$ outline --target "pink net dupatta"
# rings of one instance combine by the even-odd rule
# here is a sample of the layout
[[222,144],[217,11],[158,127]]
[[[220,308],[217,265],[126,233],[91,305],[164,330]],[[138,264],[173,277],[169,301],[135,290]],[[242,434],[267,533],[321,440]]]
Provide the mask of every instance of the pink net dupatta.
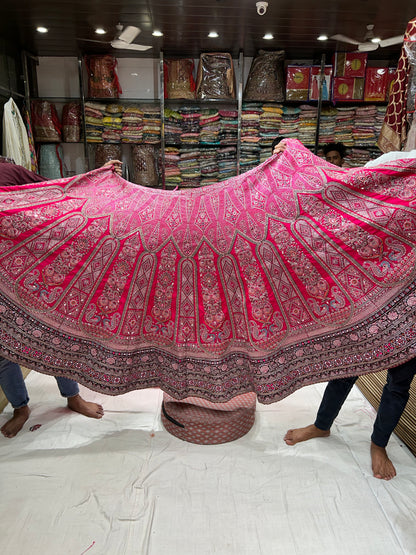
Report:
[[297,140],[289,140],[285,153],[273,157],[243,175],[203,188],[176,192],[151,189],[125,181],[107,169],[99,169],[80,176],[49,182],[0,189],[0,302],[1,349],[2,355],[42,372],[70,377],[95,390],[114,395],[141,388],[159,387],[177,399],[194,396],[220,403],[253,390],[262,403],[271,403],[307,384],[376,371],[397,365],[413,357],[416,344],[415,331],[416,161],[402,160],[377,168],[341,169],[310,153]]
[[400,151],[405,143],[407,135],[407,103],[408,81],[410,66],[405,46],[406,41],[416,41],[416,17],[408,22],[404,38],[404,43],[401,49],[401,53],[398,64],[395,79],[393,83],[388,105],[384,121],[377,144],[383,152]]

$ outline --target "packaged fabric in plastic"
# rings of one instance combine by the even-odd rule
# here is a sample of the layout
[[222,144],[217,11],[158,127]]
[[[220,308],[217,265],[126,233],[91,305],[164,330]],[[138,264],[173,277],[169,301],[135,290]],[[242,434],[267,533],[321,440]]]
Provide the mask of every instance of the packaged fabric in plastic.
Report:
[[39,170],[41,175],[48,179],[59,179],[66,176],[64,165],[64,161],[62,146],[57,144],[44,144],[40,146],[39,157]]
[[116,71],[116,67],[117,63],[115,58],[110,55],[92,55],[84,57],[88,72],[88,96],[92,98],[118,98],[121,92],[121,89]]
[[159,148],[148,144],[139,144],[134,146],[132,150],[133,164],[133,182],[148,187],[157,187],[159,182],[159,173],[158,169],[159,165]]
[[194,65],[194,61],[191,59],[169,59],[164,61],[164,74],[165,98],[172,99],[194,99],[196,86],[193,75]]
[[122,154],[121,150],[121,146],[116,144],[97,144],[95,147],[95,168],[99,168],[111,160],[121,160]]
[[404,42],[404,47],[407,55],[409,67],[409,72],[407,90],[407,108],[408,118],[414,118],[415,105],[416,95],[416,35],[410,37],[410,40]]
[[247,80],[243,96],[244,100],[249,101],[272,101],[281,102],[285,100],[284,58],[286,53],[282,50],[269,52],[260,50],[257,56],[253,59]]
[[71,102],[64,105],[62,113],[62,134],[64,142],[79,142],[81,138],[81,108],[79,104],[75,102]]
[[46,100],[32,100],[31,105],[31,111],[32,125],[35,141],[39,143],[50,142],[61,142],[61,125],[57,113],[55,105]]
[[235,99],[235,77],[232,56],[227,53],[202,53],[200,56],[197,75],[196,93],[197,99]]

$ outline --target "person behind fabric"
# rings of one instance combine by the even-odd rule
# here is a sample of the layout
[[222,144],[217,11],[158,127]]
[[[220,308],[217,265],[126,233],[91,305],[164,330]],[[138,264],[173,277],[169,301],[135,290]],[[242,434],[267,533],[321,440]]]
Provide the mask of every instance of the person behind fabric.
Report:
[[[395,467],[387,455],[386,448],[391,435],[399,421],[408,401],[411,383],[416,372],[416,358],[393,369],[388,370],[386,383],[383,390],[371,437],[371,446],[370,450],[374,477],[388,481],[396,475]],[[291,445],[317,437],[329,437],[330,429],[341,408],[358,377],[354,376],[349,378],[336,379],[328,382],[314,424],[301,428],[288,430],[284,438],[287,445]],[[366,164],[365,168],[375,166],[394,160],[412,157],[412,153],[391,153],[388,158],[384,155]]]
[[274,154],[278,152],[278,149],[276,148],[279,144],[280,143],[284,140],[284,137],[276,137],[273,141],[271,147],[272,154]]
[[[0,385],[8,401],[14,409],[12,418],[3,425],[0,430],[5,437],[11,438],[17,435],[29,417],[30,412],[29,405],[29,398],[21,369],[19,365],[0,356]],[[68,378],[56,377],[57,385],[62,396],[67,399],[68,408],[85,416],[98,419],[102,418],[104,411],[102,406],[96,403],[86,401],[80,396],[78,383]],[[0,157],[0,186],[18,185],[46,181],[44,177],[34,173],[8,159]],[[121,176],[121,162],[117,160],[110,160],[104,167],[112,165],[117,174]]]
[[346,150],[345,146],[341,143],[330,143],[325,145],[323,149],[324,154],[326,161],[327,161],[342,168]]

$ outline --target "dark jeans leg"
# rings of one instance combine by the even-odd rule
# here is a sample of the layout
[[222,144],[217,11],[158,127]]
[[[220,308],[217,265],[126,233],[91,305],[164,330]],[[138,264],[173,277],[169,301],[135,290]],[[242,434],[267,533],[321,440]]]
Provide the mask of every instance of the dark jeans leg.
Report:
[[388,371],[386,385],[384,386],[377,415],[375,422],[371,439],[375,444],[381,447],[386,447],[390,437],[399,421],[409,398],[409,391],[411,383],[416,372],[416,358],[412,360]]
[[342,406],[358,377],[354,375],[353,377],[336,379],[329,381],[326,388],[316,417],[315,426],[322,430],[328,430],[330,429]]

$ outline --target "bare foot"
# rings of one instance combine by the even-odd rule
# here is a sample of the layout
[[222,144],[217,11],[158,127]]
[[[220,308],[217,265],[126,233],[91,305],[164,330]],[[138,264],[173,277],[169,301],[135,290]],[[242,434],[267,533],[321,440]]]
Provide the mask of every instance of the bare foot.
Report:
[[395,468],[393,464],[388,457],[385,448],[378,446],[371,441],[371,453],[373,476],[379,479],[389,480],[396,476],[396,472]]
[[88,417],[93,418],[99,419],[103,417],[104,413],[103,407],[101,405],[91,402],[85,401],[79,394],[68,398],[67,403],[68,408],[74,411],[84,415]]
[[10,438],[15,437],[22,428],[24,424],[27,420],[30,414],[30,410],[28,406],[25,406],[20,408],[14,409],[14,413],[12,418],[5,423],[1,428],[1,432],[5,437]]
[[305,427],[296,429],[289,429],[284,437],[284,440],[287,445],[294,445],[299,442],[306,441],[313,438],[320,437],[328,437],[330,434],[330,430],[322,430],[318,428],[314,425],[310,425]]

